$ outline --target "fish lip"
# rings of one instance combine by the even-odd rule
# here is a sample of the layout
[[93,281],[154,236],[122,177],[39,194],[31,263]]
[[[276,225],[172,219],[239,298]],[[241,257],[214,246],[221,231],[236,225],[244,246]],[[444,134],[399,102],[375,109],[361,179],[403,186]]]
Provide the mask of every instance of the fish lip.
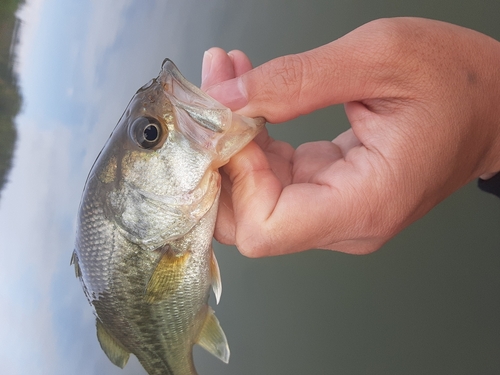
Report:
[[223,133],[231,122],[232,111],[208,95],[185,78],[176,66],[170,59],[167,58],[163,61],[160,73],[156,80],[163,88],[164,93],[177,110],[183,111],[194,121],[199,125],[204,128],[215,133]]

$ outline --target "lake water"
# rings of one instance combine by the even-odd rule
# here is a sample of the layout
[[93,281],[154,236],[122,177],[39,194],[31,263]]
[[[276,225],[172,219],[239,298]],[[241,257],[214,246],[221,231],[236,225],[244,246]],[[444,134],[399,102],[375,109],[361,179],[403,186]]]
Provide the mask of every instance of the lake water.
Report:
[[[69,263],[74,241],[76,213],[83,185],[90,167],[134,92],[158,73],[163,58],[170,57],[188,79],[199,85],[202,53],[212,46],[245,51],[256,65],[285,54],[300,52],[322,45],[375,18],[404,15],[434,18],[466,26],[500,39],[500,3],[496,0],[477,2],[461,0],[392,1],[388,0],[237,1],[225,0],[197,1],[99,1],[29,0],[21,13],[23,21],[17,63],[25,105],[18,119],[19,137],[13,167],[0,204],[0,338],[0,373],[8,375],[41,374],[115,375],[146,374],[134,358],[123,371],[109,363],[95,337],[94,317]],[[371,256],[357,257],[321,250],[268,259],[246,259],[235,248],[215,245],[225,291],[216,312],[231,346],[231,360],[227,366],[197,347],[194,354],[200,375],[316,374],[500,374],[500,230],[500,200],[479,191],[472,183],[455,194]],[[341,107],[331,107],[282,125],[269,126],[272,135],[295,145],[311,140],[332,139],[349,126]]]

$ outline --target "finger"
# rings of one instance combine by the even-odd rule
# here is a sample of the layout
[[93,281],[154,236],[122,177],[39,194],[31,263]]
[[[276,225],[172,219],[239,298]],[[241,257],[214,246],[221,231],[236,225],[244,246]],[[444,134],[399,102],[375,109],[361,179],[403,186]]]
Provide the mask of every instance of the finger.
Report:
[[201,89],[203,90],[215,84],[234,78],[235,76],[233,61],[223,49],[214,47],[205,52],[202,65],[202,80]]
[[[265,155],[260,147],[254,142],[250,142],[244,149],[234,156],[224,168],[232,183],[232,197],[235,227],[235,231],[233,244],[236,244],[240,251],[247,256],[261,256],[265,254],[256,255],[252,249],[245,250],[244,245],[240,246],[242,240],[238,240],[238,236],[245,237],[245,233],[252,233],[243,227],[247,224],[253,227],[262,221],[261,218],[269,216],[270,212],[266,210],[272,208],[283,187],[272,171]],[[259,201],[259,210],[252,209],[252,200]],[[257,218],[257,221],[252,222],[252,218]],[[265,207],[263,212],[261,207]]]
[[239,104],[233,104],[234,109],[241,109],[242,114],[252,117],[263,116],[270,122],[282,122],[329,105],[376,98],[420,99],[429,95],[429,85],[428,76],[433,74],[448,75],[443,65],[437,66],[428,54],[421,52],[438,48],[437,43],[444,44],[453,40],[436,41],[435,32],[448,36],[452,35],[458,30],[451,30],[449,25],[428,20],[405,18],[373,21],[328,44],[303,53],[285,56],[272,60],[236,78],[211,87],[209,94],[223,103],[229,102]]
[[234,213],[232,203],[231,193],[232,185],[227,175],[223,169],[220,169],[222,180],[218,212],[214,235],[215,239],[221,243],[231,245],[235,244],[235,230]]
[[235,76],[237,77],[249,71],[253,68],[250,60],[247,55],[242,52],[242,51],[237,50],[233,50],[228,53],[228,54],[231,59],[232,59],[234,67],[235,72]]
[[[225,51],[219,48],[212,48],[204,54],[202,69],[202,83],[201,88],[208,93],[210,87],[233,78],[247,72],[252,69],[252,65],[248,57],[242,52],[237,50],[233,50],[226,55]],[[235,95],[236,101],[226,100],[223,104],[233,110],[241,107],[237,97]],[[230,91],[226,91],[225,94],[228,99],[234,96]]]
[[310,142],[300,145],[295,152],[293,158],[293,183],[306,183],[310,181],[311,176],[330,165],[337,160],[342,158],[342,152],[336,144],[328,141],[319,141],[317,142]]
[[386,22],[387,26],[380,21],[364,25],[336,41],[307,52],[281,57],[270,61],[252,70],[238,78],[224,82],[209,89],[209,93],[222,103],[238,101],[243,108],[242,112],[250,117],[263,116],[270,122],[282,122],[325,106],[357,100],[379,95],[381,90],[387,90],[387,82],[394,81],[395,69],[392,69],[391,62],[397,52],[390,48],[393,32],[391,23]]
[[274,139],[268,135],[270,134],[265,126],[256,136],[253,140],[255,142],[263,149],[265,149],[270,143],[274,141]]
[[339,148],[343,156],[344,156],[353,148],[361,145],[361,143],[357,137],[355,135],[352,129],[348,129],[348,130],[342,133],[335,138],[332,142],[334,144]]
[[[264,141],[262,145],[258,145],[255,140],[251,142],[261,149],[254,155],[248,154],[248,159],[252,164],[259,163],[263,163],[277,179],[282,187],[289,185],[292,181],[291,172],[291,162],[294,152],[292,146],[284,142],[275,141],[270,138],[270,142]],[[232,198],[232,184],[230,179],[223,169],[221,169],[222,183],[218,215],[214,236],[220,242],[226,244],[235,244],[235,219]],[[267,161],[260,160],[263,156]],[[255,162],[252,158],[257,158]],[[267,135],[267,131],[263,130]]]
[[267,158],[272,171],[273,171],[281,182],[283,186],[289,185],[292,181],[292,160],[295,150],[290,144],[282,141],[278,141],[269,136],[267,129],[263,128],[253,140],[264,152]]

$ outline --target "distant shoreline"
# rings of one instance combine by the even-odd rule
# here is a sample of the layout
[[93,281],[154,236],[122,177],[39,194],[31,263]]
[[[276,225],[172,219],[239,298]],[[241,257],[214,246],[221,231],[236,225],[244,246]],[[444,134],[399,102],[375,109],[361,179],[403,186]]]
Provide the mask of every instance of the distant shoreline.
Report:
[[22,98],[18,82],[18,78],[14,72],[15,64],[15,51],[19,41],[19,32],[22,22],[17,18],[16,13],[19,7],[24,4],[24,0],[4,0],[0,5],[0,199],[1,197],[1,192],[8,180],[8,174],[12,166],[12,162],[17,138],[17,133],[15,123],[15,119],[21,108],[22,102]]
[[13,71],[14,66],[15,62],[15,48],[19,43],[19,32],[22,21],[19,18],[15,17],[15,21],[14,28],[12,32],[11,41],[9,49],[9,66],[12,71]]

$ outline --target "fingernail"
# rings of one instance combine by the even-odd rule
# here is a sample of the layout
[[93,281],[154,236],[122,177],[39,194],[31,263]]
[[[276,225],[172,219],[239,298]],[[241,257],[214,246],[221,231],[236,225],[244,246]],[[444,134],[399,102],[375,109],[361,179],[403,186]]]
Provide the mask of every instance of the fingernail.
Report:
[[235,78],[213,86],[207,90],[207,94],[211,96],[220,102],[228,107],[232,110],[236,110],[242,108],[248,104],[248,96],[245,88],[243,82],[240,77]]
[[210,52],[206,51],[204,52],[202,63],[202,84],[208,76],[210,72],[212,63],[212,59],[213,55]]
[[491,173],[486,173],[480,176],[479,177],[483,180],[487,180],[496,175],[499,172],[495,172]]

